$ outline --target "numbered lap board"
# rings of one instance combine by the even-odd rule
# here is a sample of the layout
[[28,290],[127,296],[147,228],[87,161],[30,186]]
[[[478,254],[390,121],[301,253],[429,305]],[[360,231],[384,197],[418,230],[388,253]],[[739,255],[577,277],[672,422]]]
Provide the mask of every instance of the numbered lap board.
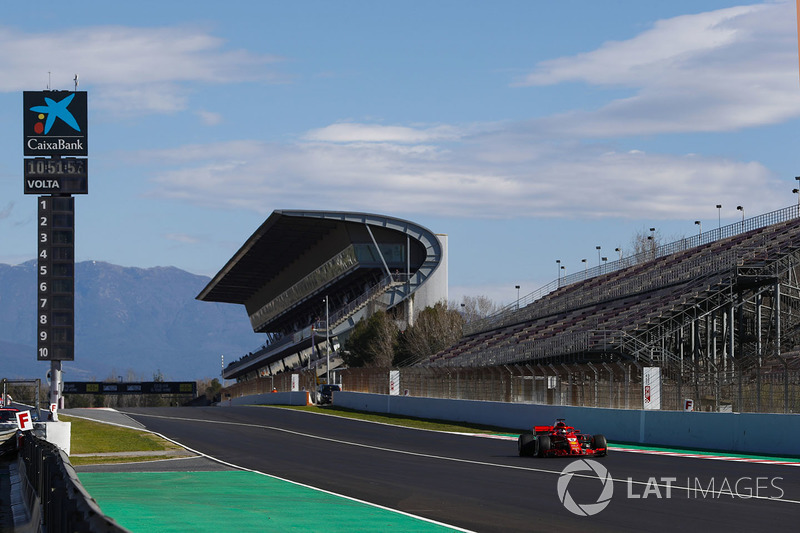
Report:
[[73,194],[88,194],[88,133],[87,92],[77,90],[77,75],[75,76],[75,91],[23,91],[23,162],[24,194],[38,195],[37,243],[38,247],[37,301],[37,359],[41,361],[74,361],[74,260],[75,210]]
[[37,360],[74,360],[74,197],[42,196],[38,198],[38,243],[37,354]]

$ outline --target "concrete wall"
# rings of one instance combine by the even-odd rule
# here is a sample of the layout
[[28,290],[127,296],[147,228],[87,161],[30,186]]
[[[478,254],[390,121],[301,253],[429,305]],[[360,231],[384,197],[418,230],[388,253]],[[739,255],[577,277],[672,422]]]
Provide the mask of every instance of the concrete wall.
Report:
[[251,395],[233,398],[219,402],[219,406],[225,407],[235,405],[291,405],[295,406],[302,405],[307,405],[310,403],[307,391],[296,391],[292,392],[280,392]]
[[34,423],[34,434],[38,437],[43,439],[55,445],[64,451],[68,456],[71,451],[70,441],[71,442],[71,422],[51,422],[38,422]]
[[333,403],[338,407],[389,414],[481,424],[521,430],[529,429],[534,425],[550,424],[557,418],[565,418],[567,423],[586,433],[594,434],[603,433],[610,441],[629,443],[732,452],[794,456],[800,455],[800,415],[690,412],[643,410],[620,410],[596,408],[440,399],[360,393],[342,391],[334,393]]
[[435,234],[441,245],[441,260],[439,266],[435,271],[413,295],[413,300],[414,318],[427,307],[432,307],[436,304],[443,301],[447,303],[449,295],[448,290],[449,285],[448,258],[448,236],[444,234]]

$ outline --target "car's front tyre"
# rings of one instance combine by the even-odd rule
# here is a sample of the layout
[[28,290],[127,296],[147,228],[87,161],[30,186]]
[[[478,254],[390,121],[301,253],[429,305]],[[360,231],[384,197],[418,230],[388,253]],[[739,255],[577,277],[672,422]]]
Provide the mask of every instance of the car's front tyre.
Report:
[[539,457],[546,457],[548,453],[552,448],[552,444],[551,439],[549,435],[539,435],[536,440],[537,444],[536,448],[536,455]]

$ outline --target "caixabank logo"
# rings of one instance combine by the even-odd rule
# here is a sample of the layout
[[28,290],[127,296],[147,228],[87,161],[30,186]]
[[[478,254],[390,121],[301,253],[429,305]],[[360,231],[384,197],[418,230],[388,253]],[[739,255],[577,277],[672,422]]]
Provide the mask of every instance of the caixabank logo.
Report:
[[24,91],[23,98],[24,156],[88,156],[87,141],[88,126],[87,115],[87,93],[83,91]]

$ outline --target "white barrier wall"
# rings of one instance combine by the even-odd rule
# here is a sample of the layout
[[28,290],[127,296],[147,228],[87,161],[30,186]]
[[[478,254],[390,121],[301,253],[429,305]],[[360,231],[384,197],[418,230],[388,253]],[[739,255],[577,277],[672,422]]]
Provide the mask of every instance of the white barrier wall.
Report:
[[50,421],[48,422],[38,422],[34,423],[34,431],[36,436],[45,440],[55,445],[64,451],[68,456],[71,451],[71,422],[54,422]]
[[534,425],[549,425],[557,418],[565,418],[567,423],[586,433],[595,434],[602,433],[611,441],[616,442],[733,452],[795,456],[800,455],[800,415],[691,412],[648,410],[620,410],[597,408],[457,400],[384,395],[342,391],[334,393],[333,402],[337,407],[388,414],[480,424],[520,430],[529,429]]
[[235,405],[291,405],[296,406],[309,404],[308,391],[293,391],[289,392],[282,392],[268,393],[244,396],[221,400],[218,405],[224,407]]

